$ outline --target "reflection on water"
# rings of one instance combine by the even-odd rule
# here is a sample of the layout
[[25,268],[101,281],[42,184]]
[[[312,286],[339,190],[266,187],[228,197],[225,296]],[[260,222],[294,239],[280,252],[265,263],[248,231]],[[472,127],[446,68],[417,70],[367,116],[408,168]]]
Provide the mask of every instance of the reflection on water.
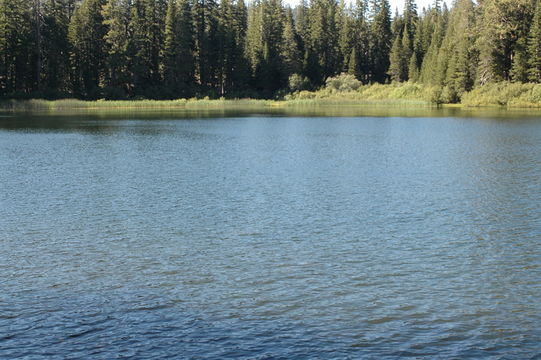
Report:
[[541,353],[541,209],[541,122],[535,116],[506,119],[500,114],[454,118],[447,110],[423,109],[428,112],[400,116],[391,108],[362,118],[340,112],[341,117],[311,117],[280,113],[252,116],[247,113],[204,114],[204,118],[170,113],[69,116],[22,115],[0,118],[0,347],[0,357],[141,358],[401,358],[532,358]]

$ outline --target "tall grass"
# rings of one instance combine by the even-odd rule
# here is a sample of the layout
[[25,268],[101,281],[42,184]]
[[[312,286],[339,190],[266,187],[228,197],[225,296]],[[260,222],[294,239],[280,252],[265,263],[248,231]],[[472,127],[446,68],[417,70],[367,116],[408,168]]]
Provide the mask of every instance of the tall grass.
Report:
[[244,99],[229,100],[221,99],[214,100],[206,99],[189,99],[167,100],[133,100],[111,101],[100,100],[96,101],[87,101],[72,99],[52,100],[54,101],[35,99],[33,100],[8,100],[0,103],[0,108],[7,110],[39,111],[78,110],[121,110],[154,109],[172,109],[185,109],[189,110],[194,109],[222,108],[227,107],[251,107],[270,106],[273,102],[266,100]]
[[[36,99],[32,100],[6,100],[0,103],[0,110],[27,111],[50,111],[83,110],[94,111],[98,110],[109,111],[168,110],[203,110],[226,109],[256,109],[283,108],[301,106],[341,106],[374,105],[405,107],[406,106],[428,106],[445,102],[444,89],[436,86],[428,86],[416,83],[380,84],[364,85],[355,89],[341,90],[345,87],[338,86],[323,88],[316,91],[299,91],[287,95],[281,100],[233,99],[197,99],[159,100],[86,101],[73,99],[66,99],[53,101]],[[520,84],[503,82],[478,87],[462,96],[461,106],[470,107],[483,107],[488,106],[510,108],[541,108],[541,84]]]

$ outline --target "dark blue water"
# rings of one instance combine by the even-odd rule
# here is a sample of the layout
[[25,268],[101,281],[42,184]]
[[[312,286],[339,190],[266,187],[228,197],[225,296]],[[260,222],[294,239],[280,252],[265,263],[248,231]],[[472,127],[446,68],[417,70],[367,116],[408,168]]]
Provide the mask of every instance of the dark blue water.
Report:
[[318,118],[256,117],[236,118],[137,120],[96,120],[85,117],[59,118],[1,118],[0,128],[0,359],[118,358],[353,359],[394,359],[403,357],[440,359],[527,359],[541,356],[541,121],[536,119],[414,118]]

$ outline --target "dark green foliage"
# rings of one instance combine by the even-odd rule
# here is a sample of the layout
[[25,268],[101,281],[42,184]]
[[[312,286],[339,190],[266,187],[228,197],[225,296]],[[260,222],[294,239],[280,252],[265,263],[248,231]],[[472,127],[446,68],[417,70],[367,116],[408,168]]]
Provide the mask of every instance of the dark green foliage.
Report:
[[414,82],[418,81],[419,75],[419,69],[417,63],[418,62],[417,57],[415,53],[412,53],[408,66],[408,80]]
[[31,50],[33,42],[32,25],[32,10],[28,0],[2,0],[0,3],[0,95],[13,95],[20,96],[32,89],[34,84],[33,76],[28,74],[33,74],[31,59]]
[[289,77],[288,82],[289,91],[292,92],[307,90],[311,90],[311,85],[309,79],[298,74],[294,74]]
[[70,44],[70,76],[74,93],[89,98],[95,98],[100,96],[100,86],[103,79],[105,64],[105,37],[107,30],[102,14],[102,7],[106,1],[103,0],[86,0],[77,7],[71,19],[68,36]]
[[309,28],[310,34],[307,40],[307,51],[310,52],[307,73],[311,80],[315,84],[323,84],[326,78],[335,74],[340,67],[339,54],[339,30],[336,22],[338,7],[337,3],[332,0],[312,0],[309,12]]
[[448,16],[447,11],[439,11],[433,10],[427,14],[428,19],[426,27],[428,29],[433,29],[431,33],[429,42],[424,43],[423,47],[425,49],[425,55],[422,62],[420,74],[420,79],[423,83],[431,85],[439,85],[439,80],[441,76],[438,73],[438,64],[440,52],[440,48],[446,32]]
[[390,54],[390,65],[388,73],[392,81],[397,81],[399,82],[405,80],[404,77],[405,64],[403,62],[403,55],[404,51],[402,45],[402,38],[399,33],[394,39]]
[[527,82],[529,77],[529,66],[528,62],[529,54],[528,56],[527,38],[522,36],[517,42],[515,48],[515,52],[512,61],[512,66],[510,75],[513,82]]
[[128,46],[128,52],[131,59],[131,66],[133,77],[134,92],[138,95],[153,98],[160,95],[159,89],[161,81],[160,66],[162,59],[161,57],[164,43],[164,31],[163,31],[167,5],[165,0],[135,0],[132,8],[130,26],[130,30],[132,33]]
[[537,0],[536,5],[535,12],[529,34],[527,46],[528,53],[529,57],[528,64],[529,79],[534,82],[541,83],[541,1]]
[[195,90],[194,74],[193,37],[193,31],[190,6],[187,0],[169,0],[167,10],[165,26],[165,39],[163,55],[164,93],[167,93],[167,97],[175,98],[191,96]]
[[390,8],[388,0],[373,0],[372,9],[373,18],[371,27],[370,48],[371,66],[370,80],[374,82],[386,82],[388,77],[387,73],[390,65],[389,56],[391,48],[392,37],[391,28],[391,21]]
[[479,36],[477,44],[480,54],[480,59],[478,73],[478,79],[480,84],[484,84],[504,80],[510,80],[513,59],[517,46],[518,40],[528,36],[529,29],[534,10],[532,0],[485,0],[480,3],[480,11],[481,15]]
[[303,60],[301,45],[300,47],[301,40],[296,30],[292,11],[289,7],[286,12],[286,17],[284,27],[284,34],[282,52],[284,66],[284,70],[288,77],[293,74],[298,74],[302,72],[302,58]]
[[474,48],[475,38],[474,5],[471,0],[458,0],[453,11],[450,16],[446,34],[440,49],[438,65],[439,83],[449,88],[451,102],[457,102],[464,92],[471,90],[475,80],[475,73],[477,65],[477,53]]
[[287,91],[314,89],[339,79],[358,79],[350,83],[420,82],[437,89],[440,101],[455,102],[476,86],[500,81],[541,82],[541,0],[455,0],[450,11],[442,0],[434,0],[433,5],[418,12],[415,0],[404,0],[404,10],[391,18],[389,0],[303,0],[293,9],[283,5],[282,0],[256,0],[245,4],[244,0],[0,0],[0,97],[48,97],[74,96],[84,98],[183,98],[197,96],[222,97],[275,97]]
[[[285,43],[284,32],[286,20],[286,14],[280,0],[263,0],[252,5],[251,12],[249,16],[247,41],[246,46],[247,54],[251,64],[253,78],[252,83],[254,88],[266,97],[270,96],[279,90],[287,86],[288,73],[289,69],[285,62],[291,60],[290,51],[294,51],[295,45],[291,43],[295,34],[290,31],[288,44]],[[290,67],[296,65],[289,63]]]
[[132,88],[133,74],[130,73],[128,47],[130,40],[130,20],[131,10],[129,6],[129,0],[108,0],[102,10],[102,14],[104,18],[104,24],[107,26],[108,30],[105,36],[106,56],[105,85],[105,94],[107,98],[122,98],[132,93]]

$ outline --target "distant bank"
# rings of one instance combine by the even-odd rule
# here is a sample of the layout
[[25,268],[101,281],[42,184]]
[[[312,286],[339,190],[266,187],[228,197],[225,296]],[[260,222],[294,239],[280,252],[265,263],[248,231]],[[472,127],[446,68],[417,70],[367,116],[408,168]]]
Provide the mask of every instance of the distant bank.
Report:
[[18,100],[0,100],[0,110],[11,111],[114,110],[187,110],[234,109],[276,109],[300,106],[353,106],[360,105],[414,107],[450,106],[457,107],[493,107],[513,109],[541,109],[541,84],[525,83],[511,83],[505,82],[486,85],[460,95],[460,99],[457,103],[454,93],[445,87],[425,86],[417,83],[377,84],[351,87],[346,82],[337,80],[334,84],[328,83],[326,87],[316,91],[299,91],[285,95],[276,99],[217,99],[201,98],[166,100],[101,100],[89,101],[73,99],[47,100],[40,99]]

